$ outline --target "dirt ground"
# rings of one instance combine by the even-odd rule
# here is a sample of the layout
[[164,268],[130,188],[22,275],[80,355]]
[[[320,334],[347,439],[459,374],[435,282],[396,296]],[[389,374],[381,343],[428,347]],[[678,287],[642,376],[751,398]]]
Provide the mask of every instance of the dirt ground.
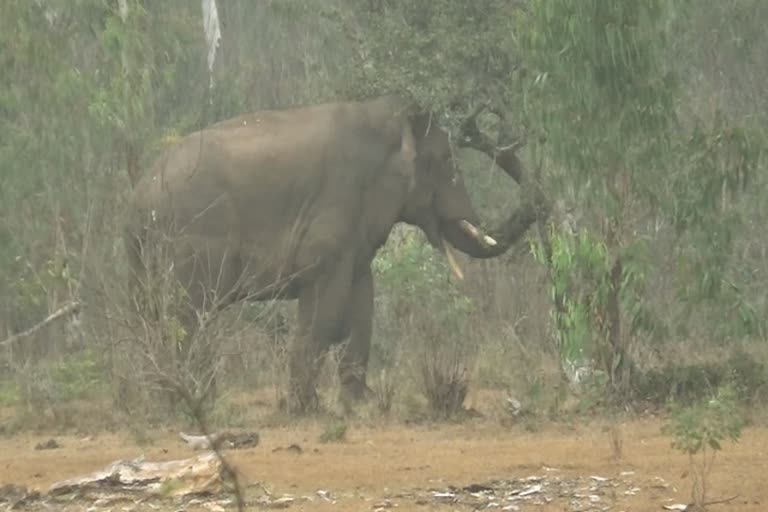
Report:
[[[307,424],[293,428],[261,429],[258,447],[226,452],[250,489],[267,489],[276,495],[289,494],[297,498],[290,510],[312,510],[355,511],[397,506],[399,510],[462,510],[458,504],[445,504],[430,496],[430,492],[492,481],[536,476],[561,479],[601,477],[626,480],[626,485],[600,497],[600,505],[611,505],[610,510],[638,511],[661,510],[662,505],[689,502],[691,481],[687,473],[687,459],[670,449],[670,438],[660,433],[661,422],[654,420],[639,420],[621,424],[623,455],[620,460],[613,456],[609,434],[599,423],[570,426],[546,426],[534,433],[515,428],[507,429],[480,419],[465,424],[434,427],[415,426],[361,427],[351,426],[344,441],[324,444],[318,441],[321,424]],[[51,436],[20,435],[0,440],[0,485],[12,483],[44,491],[55,482],[100,469],[118,459],[129,459],[144,455],[147,460],[168,460],[189,457],[195,453],[180,441],[175,432],[154,432],[152,445],[138,446],[129,434],[104,434],[90,437],[56,436],[60,449],[34,450],[35,445]],[[716,462],[710,478],[709,494],[713,499],[740,496],[729,504],[713,506],[711,510],[765,511],[768,507],[768,427],[747,428],[738,444],[727,444]],[[548,504],[522,504],[518,510],[578,510],[557,499]],[[317,490],[328,491],[331,501],[318,498]],[[303,451],[282,449],[292,444],[298,444]],[[581,510],[607,510],[598,506]],[[301,500],[301,496],[312,496],[313,501]],[[428,497],[418,501],[414,493]]]

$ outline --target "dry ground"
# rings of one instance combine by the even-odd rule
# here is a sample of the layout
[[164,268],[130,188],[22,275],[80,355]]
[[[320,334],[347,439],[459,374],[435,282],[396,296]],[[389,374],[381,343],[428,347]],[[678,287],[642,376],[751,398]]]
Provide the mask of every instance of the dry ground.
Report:
[[[488,421],[476,420],[461,425],[427,427],[402,425],[372,428],[352,425],[344,442],[324,444],[317,442],[322,425],[306,423],[298,427],[261,429],[261,445],[251,449],[227,452],[248,483],[260,482],[275,494],[316,495],[317,490],[326,490],[336,497],[335,505],[321,500],[295,502],[290,510],[326,510],[343,511],[374,510],[375,503],[388,496],[403,510],[454,510],[459,508],[433,502],[417,505],[413,499],[396,497],[400,493],[421,489],[437,489],[535,475],[557,475],[562,478],[600,476],[613,478],[626,471],[634,472],[629,478],[640,489],[634,496],[621,494],[609,500],[618,504],[610,510],[640,511],[661,509],[663,504],[688,502],[690,481],[686,476],[687,458],[670,450],[670,438],[661,434],[658,420],[639,420],[622,423],[623,459],[613,457],[608,434],[600,423],[565,426],[546,426],[534,434],[517,428],[505,429]],[[118,459],[145,455],[147,460],[166,460],[192,456],[191,450],[181,443],[173,431],[154,432],[152,445],[138,446],[129,434],[105,434],[87,437],[57,436],[61,449],[35,450],[34,445],[51,437],[23,434],[0,440],[0,484],[15,483],[44,490],[52,483],[99,469]],[[768,427],[747,428],[739,444],[727,444],[712,472],[709,494],[713,497],[741,496],[727,505],[714,506],[711,510],[765,511],[768,507]],[[520,510],[564,510],[562,502],[524,508]],[[304,449],[301,453],[278,449],[296,443]]]

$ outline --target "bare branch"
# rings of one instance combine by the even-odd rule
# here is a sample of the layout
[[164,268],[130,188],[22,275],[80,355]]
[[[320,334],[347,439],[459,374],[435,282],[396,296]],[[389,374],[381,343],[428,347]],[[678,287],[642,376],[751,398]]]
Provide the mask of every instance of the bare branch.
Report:
[[460,128],[459,144],[464,147],[469,147],[485,153],[492,158],[495,158],[496,148],[496,144],[491,138],[481,132],[477,124],[477,117],[490,107],[485,103],[482,103],[465,119]]
[[[462,125],[459,140],[460,146],[471,148],[484,153],[496,161],[497,165],[518,183],[522,184],[524,177],[521,165],[516,155],[516,151],[526,144],[523,137],[516,138],[509,137],[509,130],[502,129],[498,142],[480,131],[477,122],[477,117],[482,113],[487,110],[498,116],[501,121],[506,121],[502,111],[486,104],[481,104],[467,118]],[[506,139],[511,139],[508,143]]]
[[81,306],[80,302],[70,302],[54,312],[37,324],[26,330],[11,336],[0,342],[0,346],[4,346],[9,345],[21,339],[31,336],[43,328],[55,321],[70,314],[76,314]]

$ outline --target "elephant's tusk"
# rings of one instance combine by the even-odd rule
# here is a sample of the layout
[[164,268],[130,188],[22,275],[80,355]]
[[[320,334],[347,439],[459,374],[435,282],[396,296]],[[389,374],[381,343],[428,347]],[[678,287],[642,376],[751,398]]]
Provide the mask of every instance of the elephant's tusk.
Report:
[[464,276],[462,271],[455,259],[450,246],[445,240],[442,240],[443,250],[448,261],[449,266],[454,274],[459,280],[463,280]]
[[488,235],[482,234],[480,230],[470,222],[466,220],[462,219],[459,223],[460,227],[468,234],[474,238],[479,242],[484,245],[488,247],[495,247],[498,243],[495,239]]
[[479,229],[474,226],[473,224],[466,220],[462,219],[459,224],[463,230],[476,239],[480,237],[480,233]]

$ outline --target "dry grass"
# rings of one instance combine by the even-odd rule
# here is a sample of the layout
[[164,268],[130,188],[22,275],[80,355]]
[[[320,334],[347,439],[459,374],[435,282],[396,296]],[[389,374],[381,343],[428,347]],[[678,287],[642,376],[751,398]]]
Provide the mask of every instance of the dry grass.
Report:
[[447,419],[452,417],[462,410],[469,390],[470,378],[468,367],[468,357],[466,351],[456,344],[450,344],[440,347],[432,343],[427,343],[419,356],[417,363],[421,386],[421,391],[425,397],[431,413],[438,419]]

